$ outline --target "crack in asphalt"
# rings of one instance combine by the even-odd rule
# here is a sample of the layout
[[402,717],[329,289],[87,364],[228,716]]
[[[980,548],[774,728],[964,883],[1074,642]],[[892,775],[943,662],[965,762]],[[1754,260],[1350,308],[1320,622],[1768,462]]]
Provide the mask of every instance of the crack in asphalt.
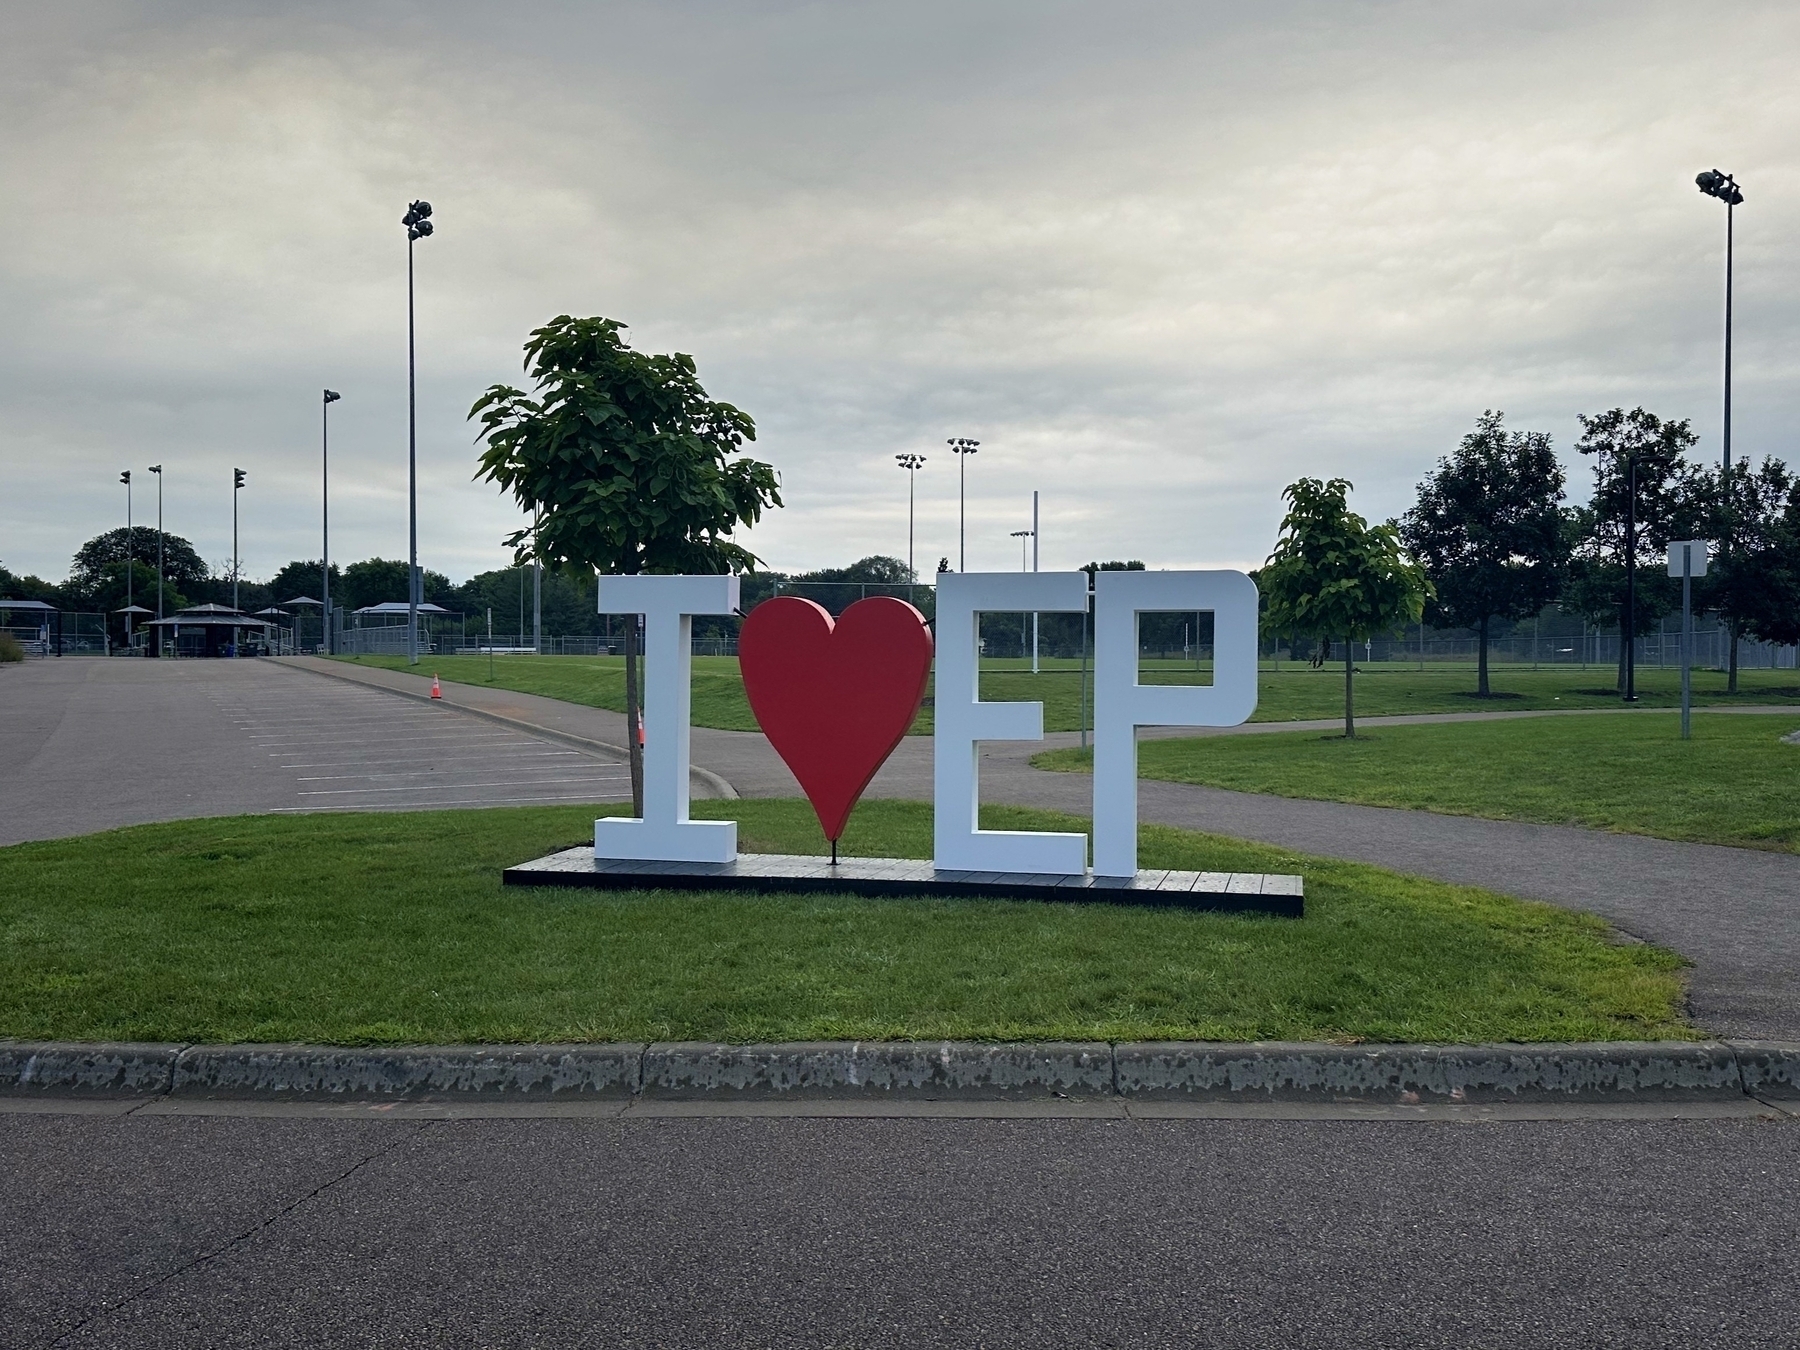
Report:
[[398,1134],[384,1146],[360,1158],[347,1168],[215,1248],[190,1259],[163,1275],[145,1284],[110,1306],[102,1308],[78,1320],[45,1344],[49,1347],[61,1345],[102,1318],[114,1315],[188,1273],[233,1252],[275,1224],[319,1196],[341,1184],[363,1168],[443,1122],[424,1121],[414,1128]]

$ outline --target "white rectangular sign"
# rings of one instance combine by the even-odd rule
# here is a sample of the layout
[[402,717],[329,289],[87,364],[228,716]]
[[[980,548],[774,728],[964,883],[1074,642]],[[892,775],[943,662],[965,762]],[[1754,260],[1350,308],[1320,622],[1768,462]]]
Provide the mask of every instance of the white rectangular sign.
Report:
[[1709,542],[1704,540],[1672,541],[1668,546],[1668,573],[1671,577],[1680,578],[1684,575],[1683,550],[1690,550],[1689,564],[1692,570],[1686,574],[1694,578],[1705,577],[1707,569]]

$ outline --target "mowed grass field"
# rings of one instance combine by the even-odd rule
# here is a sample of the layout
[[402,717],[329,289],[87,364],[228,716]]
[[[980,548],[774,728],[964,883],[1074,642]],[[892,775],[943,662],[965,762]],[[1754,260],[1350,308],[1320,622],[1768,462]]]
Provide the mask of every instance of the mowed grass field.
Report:
[[[1143,831],[1144,866],[1302,872],[1308,892],[1303,921],[1118,906],[943,899],[871,900],[838,896],[764,897],[501,888],[502,867],[590,839],[594,806],[197,820],[0,849],[0,1036],[37,1039],[374,1044],[710,1039],[1298,1039],[1461,1042],[1683,1038],[1681,960],[1655,947],[1612,944],[1601,920],[1480,891],[1168,828]],[[803,801],[700,803],[708,814],[738,819],[746,851],[820,852],[824,840]],[[932,819],[926,804],[882,801],[859,806],[844,843],[850,853],[927,857]],[[1084,829],[1086,822],[1025,810],[988,810],[989,827]]]
[[[1692,740],[1679,740],[1679,714],[1656,712],[1374,728],[1352,740],[1310,732],[1183,738],[1139,743],[1141,776],[1260,793],[1589,827],[1781,851],[1800,851],[1800,747],[1780,739],[1800,727],[1800,716],[1694,714]],[[1041,768],[1091,771],[1090,752],[1057,750],[1033,758]]]
[[[1370,665],[1356,679],[1357,715],[1618,707],[1611,667],[1493,667],[1493,698],[1477,699],[1473,669]],[[486,684],[621,712],[625,708],[622,657],[494,656],[493,660],[480,655],[427,657],[415,672],[469,684]],[[1079,661],[1044,660],[1036,676],[1018,658],[984,660],[980,691],[986,700],[1043,702],[1046,731],[1075,731],[1081,727],[1082,685]],[[1254,722],[1342,718],[1342,666],[1318,669],[1286,663],[1278,670],[1264,663]],[[735,730],[756,730],[735,657],[693,658],[692,713],[694,725]],[[1741,671],[1739,694],[1727,695],[1722,672],[1695,671],[1694,698],[1701,705],[1800,703],[1800,673],[1783,670]],[[1650,668],[1639,671],[1638,685],[1643,707],[1679,706],[1679,671]],[[1146,661],[1141,678],[1152,683],[1211,683],[1210,669],[1179,661]],[[405,657],[371,656],[341,659],[392,669],[408,670]],[[932,708],[925,707],[911,730],[928,735],[933,727]]]

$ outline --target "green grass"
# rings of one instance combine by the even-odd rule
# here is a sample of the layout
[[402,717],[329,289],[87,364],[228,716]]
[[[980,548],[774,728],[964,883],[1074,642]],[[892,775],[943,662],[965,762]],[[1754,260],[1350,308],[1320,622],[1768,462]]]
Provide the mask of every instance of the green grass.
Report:
[[[1356,703],[1359,716],[1472,711],[1619,707],[1610,668],[1495,666],[1492,680],[1494,697],[1477,699],[1473,669],[1431,667],[1422,672],[1404,665],[1376,663],[1356,678]],[[491,682],[488,657],[439,655],[416,669],[454,681],[494,686],[624,712],[622,657],[506,656],[493,658]],[[1016,659],[984,661],[982,695],[992,701],[1042,701],[1047,731],[1079,730],[1082,701],[1079,662],[1062,660],[1041,661],[1043,673],[1035,676]],[[1263,664],[1255,722],[1342,717],[1343,704],[1342,666],[1317,670],[1284,662],[1280,671]],[[697,657],[693,659],[692,718],[694,725],[735,730],[758,730],[745,696],[735,657]],[[1790,670],[1741,671],[1739,694],[1727,695],[1722,672],[1695,671],[1693,692],[1697,705],[1800,703],[1800,676]],[[1644,706],[1679,706],[1679,672],[1649,668],[1639,673],[1638,687]],[[1210,683],[1210,670],[1171,660],[1146,663],[1144,680],[1155,683]],[[390,669],[408,669],[405,657],[369,656],[342,659]],[[932,708],[926,707],[911,730],[929,735],[933,725]]]
[[[1382,727],[1354,739],[1303,732],[1144,741],[1138,750],[1141,776],[1252,792],[1588,827],[1783,851],[1800,851],[1800,747],[1779,740],[1800,725],[1800,718],[1695,714],[1691,741],[1679,740],[1677,715],[1656,713],[1534,718],[1496,722]],[[1091,771],[1091,752],[1058,749],[1033,758],[1041,768]]]
[[[500,868],[591,837],[592,806],[473,811],[232,818],[163,824],[0,849],[0,1037],[190,1042],[457,1043],[638,1039],[1143,1038],[1520,1041],[1694,1037],[1681,1017],[1680,958],[1652,947],[1611,944],[1601,920],[1484,892],[1167,828],[1143,831],[1144,865],[1303,872],[1309,912],[1303,921],[1101,905],[501,889]],[[824,843],[805,803],[790,801],[706,802],[709,815],[737,817],[745,850],[817,852]],[[844,843],[855,854],[926,856],[932,820],[926,804],[870,801],[859,807]],[[1020,809],[986,812],[990,827],[1070,828],[1086,822]]]

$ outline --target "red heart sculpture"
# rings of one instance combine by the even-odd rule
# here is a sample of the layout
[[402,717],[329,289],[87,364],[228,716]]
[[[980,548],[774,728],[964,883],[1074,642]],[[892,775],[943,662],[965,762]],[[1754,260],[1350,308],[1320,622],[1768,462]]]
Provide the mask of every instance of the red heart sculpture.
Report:
[[864,788],[907,732],[921,704],[930,672],[934,643],[922,613],[908,603],[891,597],[868,597],[849,606],[835,622],[822,606],[799,597],[779,596],[755,607],[743,622],[739,639],[740,668],[751,708],[768,739],[793,772],[813,806],[827,838],[835,844]]

